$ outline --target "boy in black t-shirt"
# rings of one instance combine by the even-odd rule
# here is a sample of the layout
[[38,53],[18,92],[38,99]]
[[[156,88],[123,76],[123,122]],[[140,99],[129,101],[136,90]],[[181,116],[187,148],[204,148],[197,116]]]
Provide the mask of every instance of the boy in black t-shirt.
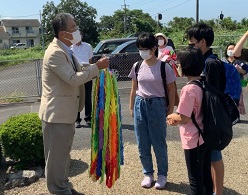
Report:
[[[213,55],[212,49],[210,48],[214,40],[214,33],[211,27],[203,23],[199,23],[186,30],[186,35],[189,41],[189,45],[193,46],[197,48],[200,48],[204,56],[205,62],[205,73],[208,84],[211,85],[221,92],[224,92],[226,86],[226,82],[225,69],[221,62],[217,60],[212,58],[207,60],[208,56]],[[224,163],[223,163],[221,151],[213,150],[212,153],[211,165],[212,169],[212,175],[214,190],[215,195],[221,195],[223,190],[224,174]]]

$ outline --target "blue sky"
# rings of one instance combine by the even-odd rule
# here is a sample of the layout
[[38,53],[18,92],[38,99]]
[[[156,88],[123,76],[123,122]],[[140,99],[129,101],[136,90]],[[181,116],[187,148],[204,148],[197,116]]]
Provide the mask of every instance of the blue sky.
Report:
[[[196,0],[125,0],[128,9],[141,9],[155,19],[155,18],[159,12],[163,15],[162,23],[165,24],[171,20],[175,17],[191,17],[196,18]],[[234,20],[240,21],[243,18],[248,18],[247,8],[248,6],[248,0],[199,0],[199,19],[209,19],[218,18],[221,10],[225,17],[229,16]],[[0,18],[13,18],[26,19],[31,18],[40,19],[39,13],[42,11],[42,6],[46,4],[47,0],[9,0],[0,0]],[[96,9],[98,13],[98,19],[103,15],[112,15],[115,11],[119,9],[123,9],[124,5],[124,0],[87,0],[83,2],[85,2],[90,6]],[[60,0],[54,0],[55,5],[59,4]]]

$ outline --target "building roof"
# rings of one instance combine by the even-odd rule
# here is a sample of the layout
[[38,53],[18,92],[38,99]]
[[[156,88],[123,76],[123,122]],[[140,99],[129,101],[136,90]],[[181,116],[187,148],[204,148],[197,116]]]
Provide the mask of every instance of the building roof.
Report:
[[40,21],[39,23],[38,19],[2,19],[1,21],[1,25],[7,27],[27,27],[25,26],[39,27],[40,25]]

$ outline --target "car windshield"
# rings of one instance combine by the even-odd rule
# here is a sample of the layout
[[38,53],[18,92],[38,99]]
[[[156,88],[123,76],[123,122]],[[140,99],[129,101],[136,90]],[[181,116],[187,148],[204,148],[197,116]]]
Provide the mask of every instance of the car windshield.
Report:
[[93,51],[94,56],[95,55],[100,54],[108,54],[115,50],[118,46],[125,42],[136,39],[138,38],[118,38],[116,39],[112,39],[101,41],[97,44]]
[[94,54],[97,54],[98,49],[99,50],[103,43],[101,40],[96,46],[93,51]]
[[111,54],[124,53],[129,52],[127,53],[134,52],[138,52],[138,49],[136,45],[136,40],[131,40],[133,41],[129,41],[122,44],[117,47]]

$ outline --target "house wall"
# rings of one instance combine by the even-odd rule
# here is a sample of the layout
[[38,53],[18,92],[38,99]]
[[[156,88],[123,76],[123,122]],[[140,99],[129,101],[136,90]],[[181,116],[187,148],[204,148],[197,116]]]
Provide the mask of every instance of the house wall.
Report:
[[9,47],[9,40],[7,39],[1,39],[0,37],[0,49],[8,49]]
[[2,43],[0,43],[0,48],[5,49],[3,48],[8,48],[14,44],[15,42],[22,43],[26,43],[27,47],[39,45],[40,43],[40,38],[39,27],[32,27],[32,30],[27,32],[26,27],[14,26],[17,27],[18,27],[19,31],[16,31],[16,32],[12,30],[12,27],[6,27],[6,26],[4,27],[6,34],[7,32],[10,36],[9,40],[5,39],[0,37],[0,41],[2,38]]

